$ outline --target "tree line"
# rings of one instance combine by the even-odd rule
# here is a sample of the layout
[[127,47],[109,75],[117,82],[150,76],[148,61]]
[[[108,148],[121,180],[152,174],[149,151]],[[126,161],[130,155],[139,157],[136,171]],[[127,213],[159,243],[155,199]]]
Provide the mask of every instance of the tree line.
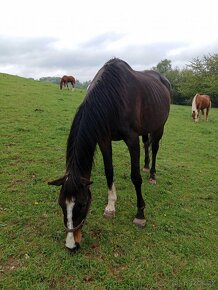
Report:
[[194,59],[183,69],[176,68],[174,69],[172,68],[171,61],[167,59],[160,61],[157,66],[152,68],[152,69],[157,71],[166,76],[169,80],[171,84],[172,88],[172,102],[175,104],[190,104],[194,95],[197,93],[210,95],[213,107],[218,107],[218,54],[213,55],[209,54],[204,56],[201,58],[198,57]]
[[[186,67],[182,69],[177,68],[172,68],[171,60],[166,59],[162,60],[154,67],[151,69],[159,72],[168,78],[171,84],[172,88],[172,103],[186,105],[191,103],[193,96],[197,93],[210,95],[213,107],[218,107],[218,54],[210,54],[204,56],[201,58],[198,57],[192,60]],[[39,80],[59,84],[61,79],[58,77],[44,77]],[[76,88],[82,89],[86,89],[91,81],[82,82],[82,83],[78,80],[76,80]]]

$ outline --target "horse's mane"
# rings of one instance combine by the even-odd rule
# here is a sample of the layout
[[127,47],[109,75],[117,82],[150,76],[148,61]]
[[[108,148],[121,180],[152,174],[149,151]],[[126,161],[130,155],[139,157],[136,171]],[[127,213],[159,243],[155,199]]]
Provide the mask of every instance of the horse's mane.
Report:
[[199,94],[198,92],[194,97],[192,101],[192,112],[196,111],[197,110],[196,103],[196,99]]
[[115,58],[108,61],[98,73],[93,81],[92,87],[88,92],[83,102],[78,109],[72,124],[67,143],[67,152],[66,157],[67,173],[70,172],[73,177],[74,185],[78,184],[78,179],[89,169],[91,170],[96,145],[99,139],[111,139],[111,134],[110,127],[117,123],[119,116],[119,108],[122,108],[123,104],[123,99],[121,93],[125,95],[126,89],[124,85],[125,81],[125,78],[121,72],[123,66],[127,67],[130,70],[132,70],[128,64],[121,60]]

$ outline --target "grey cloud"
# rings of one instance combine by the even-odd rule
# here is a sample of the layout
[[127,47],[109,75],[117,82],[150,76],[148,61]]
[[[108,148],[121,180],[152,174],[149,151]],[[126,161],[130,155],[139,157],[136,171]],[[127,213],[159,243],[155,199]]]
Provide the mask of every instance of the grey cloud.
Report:
[[[187,43],[169,42],[160,42],[150,44],[134,45],[129,45],[117,50],[110,50],[107,48],[109,41],[118,41],[123,35],[108,33],[92,39],[87,42],[82,44],[77,49],[58,49],[56,46],[57,39],[51,38],[15,38],[11,39],[0,36],[0,71],[5,66],[12,66],[15,74],[28,77],[40,78],[47,75],[54,76],[61,73],[66,74],[74,74],[76,78],[82,81],[92,79],[96,73],[106,61],[113,57],[118,57],[125,60],[135,69],[145,69],[150,68],[165,58],[172,60],[172,64],[177,63],[187,63],[195,57],[206,54],[211,51],[214,52],[218,51],[218,41],[214,42],[210,47],[206,45],[200,49],[190,49]],[[170,52],[179,50],[177,54]]]
[[19,57],[25,57],[37,55],[43,50],[52,48],[53,47],[56,40],[52,38],[16,38],[0,37],[0,60],[1,62],[5,61],[6,62],[11,60],[8,58],[17,59]]
[[195,48],[188,46],[190,45],[186,45],[180,53],[172,57],[171,56],[172,61],[176,61],[189,62],[195,58],[199,57],[200,56],[206,55],[210,53],[217,53],[218,51],[218,39],[212,43],[209,44],[205,43],[206,44],[201,47],[197,47]]
[[178,48],[185,44],[181,43],[165,42],[158,42],[156,43],[146,44],[142,45],[134,46],[133,45],[125,47],[121,53],[125,58],[127,60],[131,63],[136,65],[140,65],[151,66],[158,63],[160,61],[165,58],[167,58],[167,56],[170,50]]
[[98,49],[104,47],[108,44],[110,44],[114,42],[116,42],[120,40],[124,37],[125,34],[118,33],[112,32],[108,32],[99,35],[85,42],[81,43],[80,47],[81,46],[83,48],[89,47],[90,48],[96,48]]

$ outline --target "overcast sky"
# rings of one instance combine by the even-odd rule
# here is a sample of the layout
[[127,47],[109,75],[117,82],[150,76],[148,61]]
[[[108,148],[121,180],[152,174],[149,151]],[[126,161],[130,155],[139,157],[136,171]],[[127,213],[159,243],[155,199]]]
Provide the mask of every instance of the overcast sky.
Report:
[[218,53],[218,0],[154,0],[150,1],[144,0],[112,0],[108,1],[100,0],[67,0],[63,1],[51,0],[9,0],[0,2],[0,72],[38,79],[47,76],[60,76],[64,74],[73,75],[81,81],[91,80],[104,63],[113,57],[118,57],[128,62],[134,69],[139,70],[150,68],[165,58],[170,59],[173,67],[178,66],[182,67],[194,58],[209,54]]

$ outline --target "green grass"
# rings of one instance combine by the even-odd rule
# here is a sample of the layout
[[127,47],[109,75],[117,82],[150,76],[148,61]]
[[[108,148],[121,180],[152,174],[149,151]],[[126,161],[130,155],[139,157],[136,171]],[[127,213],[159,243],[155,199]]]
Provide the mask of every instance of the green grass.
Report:
[[[0,73],[1,129],[0,148],[1,152],[0,237],[0,289],[141,289],[218,289],[217,262],[218,239],[217,232],[218,156],[218,110],[213,107],[209,115],[209,122],[192,123],[190,107],[176,106],[172,105],[170,114],[157,158],[157,186],[148,185],[148,175],[143,174],[143,192],[147,205],[146,214],[147,224],[144,229],[139,229],[132,224],[136,209],[136,197],[130,178],[130,162],[128,150],[123,142],[113,142],[115,177],[118,197],[115,220],[108,220],[103,217],[103,212],[107,199],[107,190],[101,155],[97,149],[92,177],[93,182],[92,189],[93,202],[86,224],[83,229],[83,238],[80,251],[72,256],[64,249],[64,240],[65,236],[61,210],[57,204],[58,188],[47,186],[47,182],[64,174],[66,142],[72,119],[78,106],[84,98],[85,92],[77,89],[73,92],[65,90],[60,91],[58,86],[8,75]],[[143,166],[143,154],[141,154],[141,166]]]

